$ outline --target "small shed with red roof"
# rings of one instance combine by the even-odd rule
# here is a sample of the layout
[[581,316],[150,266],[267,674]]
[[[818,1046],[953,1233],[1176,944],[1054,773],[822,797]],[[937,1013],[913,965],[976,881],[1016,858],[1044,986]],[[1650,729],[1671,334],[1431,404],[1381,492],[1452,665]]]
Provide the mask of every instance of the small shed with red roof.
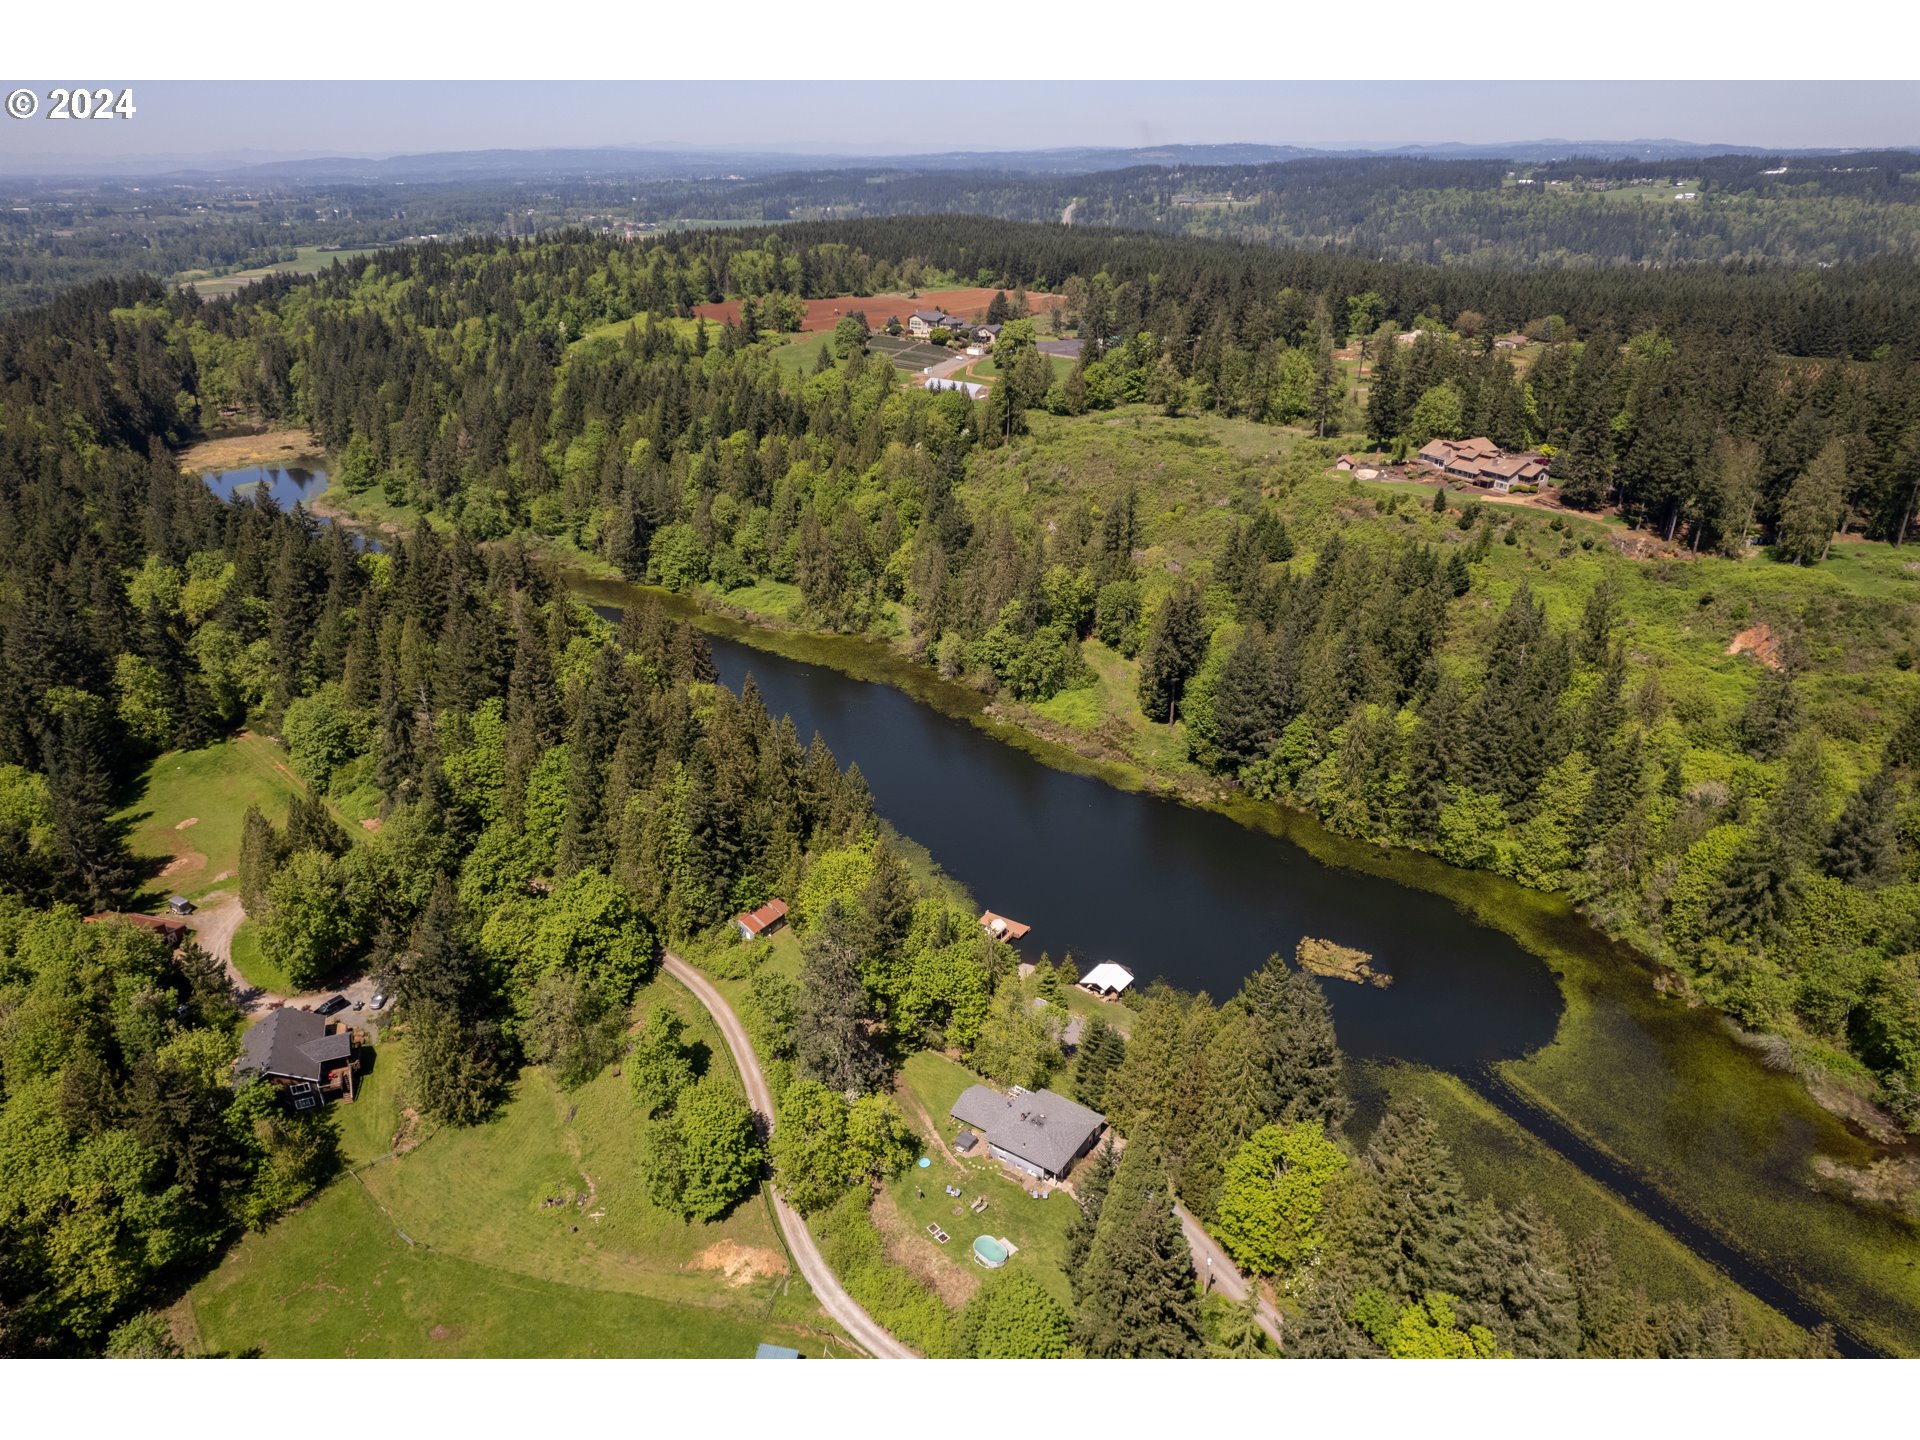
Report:
[[744,912],[734,917],[734,923],[746,940],[754,940],[778,928],[785,923],[788,907],[785,901],[775,898],[750,911]]

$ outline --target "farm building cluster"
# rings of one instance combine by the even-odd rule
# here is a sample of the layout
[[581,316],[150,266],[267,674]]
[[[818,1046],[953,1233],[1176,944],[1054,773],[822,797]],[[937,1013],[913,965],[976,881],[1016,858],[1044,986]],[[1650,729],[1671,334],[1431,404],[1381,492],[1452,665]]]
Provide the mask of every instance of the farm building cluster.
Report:
[[976,325],[962,317],[937,310],[915,312],[909,316],[907,327],[910,334],[919,339],[927,339],[937,330],[945,330],[949,335],[989,349],[1000,333],[1001,325],[994,323]]
[[1484,436],[1460,441],[1437,439],[1430,441],[1416,456],[1418,464],[1499,493],[1507,493],[1518,487],[1537,487],[1546,481],[1548,461],[1536,452],[1511,453],[1501,449]]

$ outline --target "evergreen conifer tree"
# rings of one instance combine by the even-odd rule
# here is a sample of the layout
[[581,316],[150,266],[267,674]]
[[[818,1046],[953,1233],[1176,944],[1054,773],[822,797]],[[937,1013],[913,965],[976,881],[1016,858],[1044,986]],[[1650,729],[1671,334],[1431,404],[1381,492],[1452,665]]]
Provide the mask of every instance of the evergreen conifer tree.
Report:
[[1191,1255],[1173,1208],[1171,1192],[1157,1156],[1149,1144],[1130,1144],[1119,1162],[1101,1207],[1099,1222],[1087,1255],[1073,1338],[1090,1358],[1187,1358],[1204,1351]]
[[1156,612],[1143,653],[1138,690],[1142,711],[1149,719],[1170,724],[1177,718],[1178,706],[1188,682],[1206,655],[1207,633],[1198,592],[1188,583],[1171,593]]
[[1432,1291],[1453,1292],[1456,1282],[1455,1249],[1464,1231],[1466,1209],[1460,1179],[1425,1103],[1415,1100],[1388,1110],[1374,1133],[1362,1162],[1369,1182],[1368,1202],[1354,1226],[1354,1263],[1357,1283],[1378,1288],[1400,1301],[1416,1299]]
[[1823,850],[1820,864],[1827,874],[1846,882],[1870,887],[1886,884],[1898,878],[1900,869],[1900,846],[1896,815],[1896,792],[1892,772],[1883,765],[1849,798]]

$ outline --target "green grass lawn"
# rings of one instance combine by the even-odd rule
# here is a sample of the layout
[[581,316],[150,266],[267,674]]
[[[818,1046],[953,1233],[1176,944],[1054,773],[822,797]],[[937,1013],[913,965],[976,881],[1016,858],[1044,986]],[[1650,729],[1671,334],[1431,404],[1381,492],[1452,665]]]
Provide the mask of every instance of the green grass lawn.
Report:
[[791,621],[798,613],[802,603],[801,591],[796,584],[769,579],[761,579],[750,585],[719,593],[721,603],[778,621]]
[[262,1234],[246,1236],[211,1278],[194,1289],[188,1301],[199,1348],[219,1353],[291,1357],[748,1357],[762,1340],[791,1345],[810,1355],[822,1353],[822,1341],[782,1318],[666,1302],[639,1294],[615,1293],[512,1273],[480,1261],[404,1243],[357,1182],[339,1181],[303,1211]]
[[[993,355],[989,353],[968,367],[966,374],[969,378],[988,379],[996,378],[1000,372]],[[1075,361],[1063,356],[1047,356],[1053,372],[1054,381],[1063,381],[1072,372]]]
[[[522,1072],[513,1099],[482,1127],[433,1130],[402,1155],[389,1151],[396,1134],[412,1130],[398,1094],[403,1040],[379,1045],[356,1103],[336,1108],[344,1152],[358,1172],[338,1179],[312,1204],[238,1246],[187,1298],[203,1348],[284,1356],[370,1355],[745,1356],[763,1339],[822,1355],[839,1343],[804,1282],[791,1275],[767,1205],[757,1192],[719,1223],[687,1224],[650,1203],[638,1170],[645,1126],[624,1079],[609,1072],[572,1093],[560,1090],[538,1069]],[[678,986],[656,981],[638,1002],[675,1005],[722,1074],[732,1075],[705,1012]]]
[[[1063,988],[1062,999],[1070,1014],[1080,1016],[1089,1023],[1096,1018],[1103,1020],[1110,1028],[1124,1037],[1130,1034],[1134,1013],[1121,1004],[1095,996],[1076,986]],[[1076,963],[1083,972],[1100,962],[1100,957],[1085,957],[1075,956]]]
[[805,377],[814,373],[819,354],[825,349],[831,354],[831,335],[810,333],[793,335],[773,343],[769,351],[777,366],[783,373]]
[[[632,316],[614,320],[586,330],[568,346],[570,351],[594,341],[603,340],[622,341],[630,326],[643,333],[648,323],[648,312],[639,312]],[[663,315],[658,317],[656,323],[680,338],[691,340],[696,336],[699,326],[697,319]],[[711,323],[707,326],[710,337],[717,337],[719,326]]]
[[[934,1161],[930,1169],[910,1168],[885,1186],[909,1226],[900,1243],[921,1246],[952,1263],[975,1268],[969,1252],[973,1239],[982,1233],[1005,1238],[1018,1248],[1009,1265],[1028,1268],[1064,1304],[1071,1303],[1065,1265],[1065,1233],[1079,1207],[1068,1193],[1056,1189],[1049,1198],[1037,1201],[994,1160],[966,1158],[957,1161],[935,1145],[924,1152]],[[903,1081],[949,1138],[959,1127],[947,1117],[953,1103],[967,1086],[982,1082],[980,1077],[940,1055],[920,1051],[902,1066]],[[953,1237],[943,1247],[925,1229],[935,1222]],[[987,1210],[975,1216],[967,1207],[981,1195],[989,1201]],[[951,1183],[964,1191],[960,1197],[947,1196],[944,1188]]]
[[248,983],[273,995],[290,996],[299,993],[286,972],[266,959],[261,952],[258,923],[250,919],[243,922],[235,932],[230,946],[230,958],[235,968]]
[[121,811],[120,818],[130,824],[130,849],[157,870],[170,862],[176,868],[149,880],[141,898],[151,907],[175,892],[196,898],[228,882],[219,878],[237,869],[243,816],[249,805],[257,805],[276,823],[283,823],[289,799],[301,788],[287,765],[284,751],[262,736],[248,735],[195,750],[170,752],[155,759],[138,782],[133,800]]
[[1095,639],[1082,644],[1082,656],[1093,676],[1091,682],[1027,707],[1050,723],[1118,747],[1131,762],[1154,773],[1197,777],[1200,773],[1188,758],[1184,724],[1167,725],[1150,721],[1138,710],[1138,660],[1131,660]]
[[935,1122],[943,1127],[943,1133],[950,1133],[959,1127],[947,1117],[953,1105],[969,1086],[983,1082],[980,1077],[963,1066],[935,1052],[919,1051],[907,1058],[901,1069],[901,1077]]

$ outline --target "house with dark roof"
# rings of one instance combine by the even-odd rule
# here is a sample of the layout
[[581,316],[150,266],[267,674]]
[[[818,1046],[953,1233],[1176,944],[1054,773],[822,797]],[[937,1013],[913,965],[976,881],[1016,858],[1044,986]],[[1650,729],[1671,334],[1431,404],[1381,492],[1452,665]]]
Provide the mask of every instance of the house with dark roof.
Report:
[[927,338],[936,329],[943,328],[953,332],[967,332],[970,328],[965,319],[937,310],[914,312],[908,320],[908,331],[917,338]]
[[307,1010],[284,1008],[272,1012],[245,1032],[235,1075],[242,1080],[258,1077],[286,1089],[296,1109],[315,1109],[325,1098],[352,1098],[358,1062],[353,1059],[351,1031]]
[[979,1084],[962,1092],[949,1114],[984,1135],[990,1155],[1039,1179],[1064,1179],[1075,1162],[1093,1148],[1107,1124],[1104,1116],[1048,1090],[1032,1092],[1016,1087],[1006,1095]]

